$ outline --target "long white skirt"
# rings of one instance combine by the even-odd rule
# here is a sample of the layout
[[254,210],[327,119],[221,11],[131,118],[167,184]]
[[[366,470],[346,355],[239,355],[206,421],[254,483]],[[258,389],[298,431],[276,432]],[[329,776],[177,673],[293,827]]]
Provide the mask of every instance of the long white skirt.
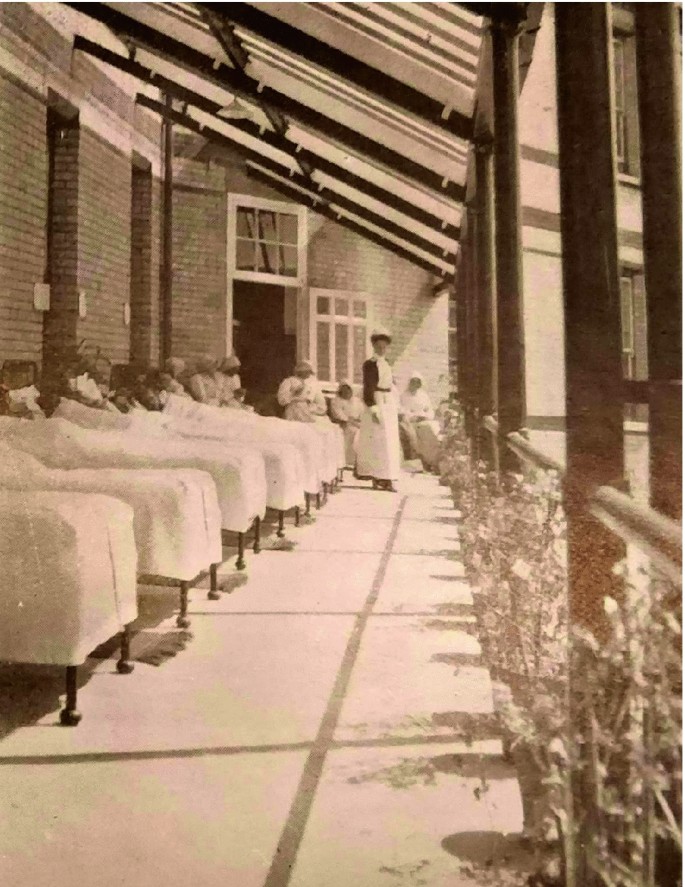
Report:
[[398,479],[400,474],[400,449],[397,406],[394,398],[391,393],[377,392],[379,402],[378,407],[380,422],[375,422],[370,408],[366,408],[362,416],[357,448],[357,473],[358,477],[393,481]]

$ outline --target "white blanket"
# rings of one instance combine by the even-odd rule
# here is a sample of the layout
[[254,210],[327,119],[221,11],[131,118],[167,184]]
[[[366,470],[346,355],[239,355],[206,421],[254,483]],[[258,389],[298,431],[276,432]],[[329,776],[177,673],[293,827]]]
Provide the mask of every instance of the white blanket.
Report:
[[[237,424],[233,426],[223,426],[208,421],[177,417],[170,414],[140,410],[125,414],[112,414],[84,406],[76,402],[64,399],[53,415],[68,420],[83,427],[100,430],[108,429],[150,437],[151,435],[189,439],[200,438],[222,443],[230,453],[257,452],[264,458],[267,484],[267,506],[280,510],[288,510],[302,503],[305,487],[305,470],[302,458],[297,449],[289,444],[267,439],[262,435],[251,433],[248,426]],[[202,407],[214,413],[220,414],[228,411],[210,407]],[[187,399],[191,405],[196,403]]]
[[61,665],[80,665],[93,649],[116,634],[137,616],[136,591],[136,558],[132,509],[124,503],[106,496],[69,493],[3,492],[0,498],[0,661]]
[[296,447],[303,461],[304,473],[304,491],[313,494],[319,492],[322,482],[329,479],[330,461],[327,445],[329,435],[316,424],[296,423],[273,417],[263,417],[248,412],[208,406],[177,396],[169,396],[163,415],[174,421],[193,423],[223,437],[254,441],[265,441],[271,444],[288,444]]
[[191,441],[169,438],[144,437],[128,432],[89,430],[58,418],[36,421],[0,417],[0,440],[4,439],[11,447],[23,450],[52,468],[193,468],[206,471],[211,475],[216,485],[224,529],[236,532],[246,532],[255,517],[264,515],[266,507],[266,481],[264,459],[258,453],[232,453],[220,443],[212,441]]
[[165,576],[190,581],[211,564],[222,561],[221,530],[221,517],[215,485],[210,475],[205,472],[192,469],[126,469],[110,468],[61,470],[48,468],[35,458],[0,441],[0,489],[11,490],[99,493],[116,497],[131,506],[134,512],[134,530],[138,559],[138,568],[141,574]]

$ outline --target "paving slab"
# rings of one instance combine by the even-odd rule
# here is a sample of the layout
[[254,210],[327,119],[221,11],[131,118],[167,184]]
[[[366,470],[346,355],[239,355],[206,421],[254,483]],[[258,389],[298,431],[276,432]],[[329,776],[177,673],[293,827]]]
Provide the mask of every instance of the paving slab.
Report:
[[[308,742],[316,736],[354,620],[353,616],[269,615],[241,616],[219,615],[193,617],[193,636],[186,649],[157,667],[138,662],[132,675],[122,676],[113,671],[113,660],[104,661],[79,692],[79,707],[85,716],[76,730],[57,727],[57,701],[33,724],[16,730],[0,742],[0,759],[15,756],[227,747],[262,746]],[[178,633],[171,620],[168,625],[170,634]]]
[[283,753],[103,761],[92,763],[0,767],[3,814],[0,818],[0,866],[3,884],[14,887],[54,887],[67,884],[103,887],[188,887],[195,884],[204,887],[261,887],[277,845],[278,838],[300,776],[305,751]]
[[376,552],[383,552],[393,525],[392,518],[368,520],[361,517],[338,517],[331,515],[320,519],[308,528],[297,541],[297,551]]
[[410,520],[403,515],[393,546],[393,553],[431,555],[437,559],[457,560],[461,549],[457,526],[432,520]]
[[247,583],[229,594],[224,594],[219,601],[207,601],[206,592],[191,592],[190,612],[199,611],[208,613],[219,612],[358,612],[363,606],[380,563],[381,553],[351,553],[304,551],[297,549],[291,552],[265,551],[250,561]]
[[348,749],[329,752],[294,869],[290,887],[351,887],[393,887],[423,885],[430,887],[474,887],[469,855],[454,849],[459,836],[481,835],[496,841],[501,833],[520,833],[523,817],[515,774],[499,758],[479,760],[464,759],[457,749],[448,746],[437,749]]
[[[493,709],[491,683],[487,669],[476,664],[481,649],[476,639],[462,629],[458,621],[440,618],[400,616],[371,616],[367,624],[335,735],[335,740],[454,734],[468,728],[468,735],[478,738],[493,738],[492,714]],[[482,727],[486,732],[481,736],[478,730]]]
[[374,613],[432,613],[444,615],[468,612],[473,603],[470,587],[463,577],[465,571],[460,563],[449,559],[438,560],[429,556],[408,556],[400,554],[394,554],[388,559],[379,595],[374,608]]

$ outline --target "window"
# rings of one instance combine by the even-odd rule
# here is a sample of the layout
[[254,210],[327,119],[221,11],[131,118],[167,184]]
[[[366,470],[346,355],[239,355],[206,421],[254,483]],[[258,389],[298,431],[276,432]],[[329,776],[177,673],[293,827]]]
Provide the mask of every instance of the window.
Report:
[[636,60],[635,50],[634,17],[627,3],[621,8],[616,4],[612,5],[613,24],[613,38],[612,42],[615,137],[618,172],[635,176],[639,175],[639,151]]
[[283,284],[292,286],[302,281],[304,274],[304,255],[306,239],[306,209],[297,206],[240,195],[229,195],[229,258],[231,275],[236,279]]
[[457,311],[456,294],[451,290],[448,305],[448,367],[451,390],[457,391],[457,352],[458,348],[457,341]]
[[642,381],[648,378],[647,349],[647,323],[644,278],[641,272],[622,269],[620,280],[621,316],[623,371],[624,379]]
[[317,289],[311,289],[310,294],[314,326],[313,345],[313,355],[318,377],[322,382],[334,384],[346,380],[359,385],[362,381],[362,365],[368,354],[369,321],[367,297],[363,294]]

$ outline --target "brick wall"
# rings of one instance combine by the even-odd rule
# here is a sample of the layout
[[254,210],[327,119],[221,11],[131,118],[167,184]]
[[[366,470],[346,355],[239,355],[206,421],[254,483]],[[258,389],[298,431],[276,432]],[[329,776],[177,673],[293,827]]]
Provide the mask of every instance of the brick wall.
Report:
[[404,387],[412,370],[424,374],[426,388],[435,402],[448,395],[448,310],[447,295],[436,298],[432,295],[434,279],[429,273],[347,229],[312,213],[308,262],[309,286],[365,292],[371,299],[374,324],[387,327],[394,335],[390,359],[393,364],[398,385]]
[[50,236],[49,278],[51,287],[50,309],[44,316],[43,360],[48,364],[58,357],[62,348],[77,345],[78,289],[79,188],[79,160],[81,136],[77,118],[68,123],[50,115],[51,121],[49,138],[52,148],[52,168],[50,186],[52,217],[43,219],[43,227],[49,224]]
[[46,111],[41,100],[6,77],[0,77],[0,143],[2,147],[0,166],[0,303],[0,362],[5,359],[41,360],[43,314],[33,309],[33,286],[45,280],[46,250],[45,220],[47,203],[47,159],[45,147]]
[[173,222],[172,354],[192,361],[206,352],[221,357],[225,354],[226,306],[226,195],[224,169],[184,159],[175,163],[174,178]]
[[160,340],[159,334],[160,314],[159,262],[160,184],[153,176],[150,168],[138,168],[134,166],[132,177],[131,206],[131,338],[130,349],[132,362],[158,364]]
[[113,362],[125,362],[129,360],[130,332],[124,321],[124,304],[129,301],[130,283],[131,183],[131,161],[89,131],[82,129],[79,157],[79,288],[87,293],[87,315],[78,323],[78,336],[90,344],[99,346]]

